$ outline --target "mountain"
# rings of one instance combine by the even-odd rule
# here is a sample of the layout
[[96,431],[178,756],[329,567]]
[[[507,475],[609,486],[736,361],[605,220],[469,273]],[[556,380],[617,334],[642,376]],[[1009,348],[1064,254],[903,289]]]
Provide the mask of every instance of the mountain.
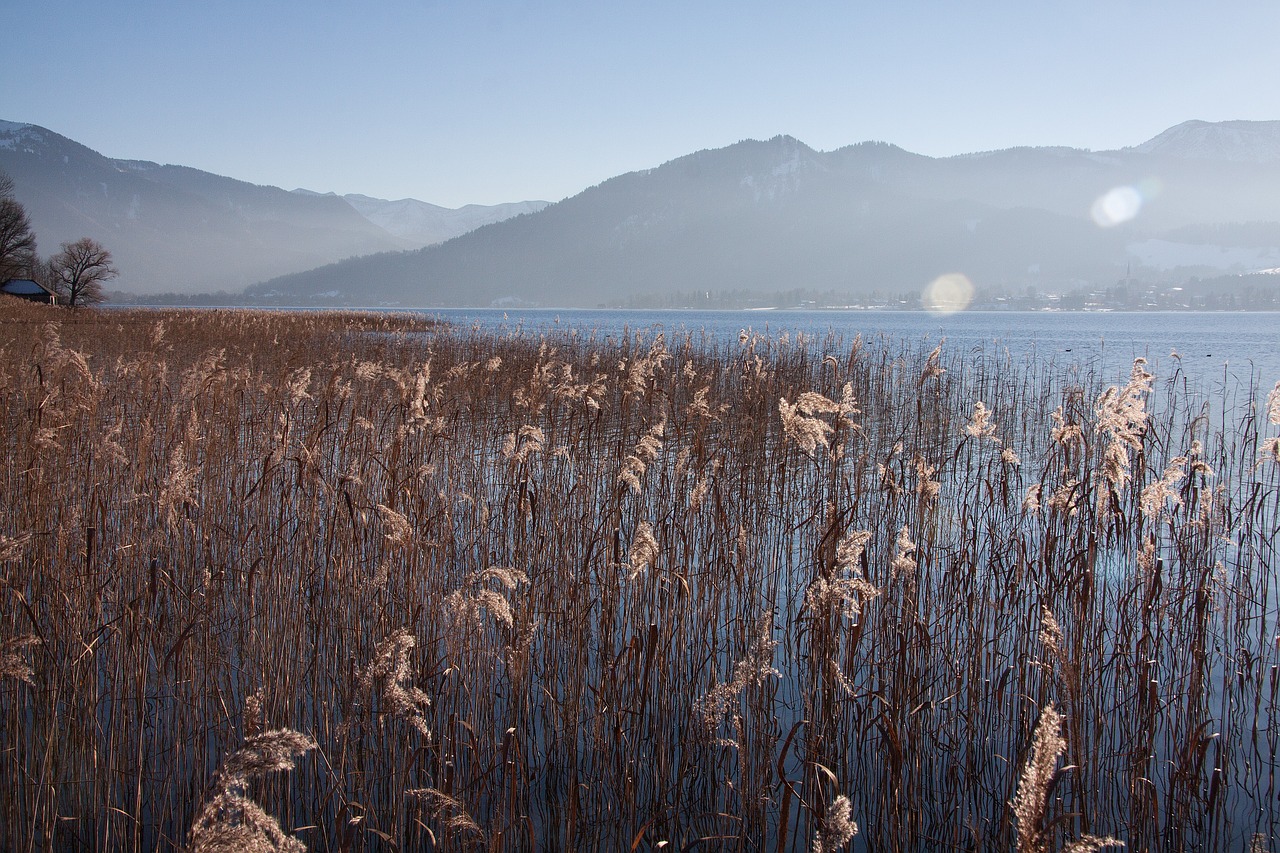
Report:
[[1192,120],[1178,125],[1131,149],[1143,153],[1183,158],[1251,163],[1273,163],[1280,160],[1280,121],[1230,121],[1214,123]]
[[470,204],[456,209],[447,208],[410,198],[395,200],[385,200],[358,194],[347,194],[342,197],[364,217],[394,236],[420,247],[442,242],[489,224],[523,214],[535,213],[548,205],[547,201],[525,201],[493,205]]
[[[274,276],[305,270],[348,257],[411,248],[461,233],[468,221],[494,221],[504,215],[503,206],[442,213],[438,236],[422,239],[420,233],[396,228],[390,217],[367,217],[347,200],[332,194],[297,193],[270,186],[260,186],[186,167],[141,161],[111,159],[43,127],[0,121],[0,168],[14,179],[17,199],[25,206],[43,254],[52,254],[60,243],[88,236],[108,247],[121,274],[112,286],[131,293],[233,291]],[[393,229],[384,228],[376,219],[384,218]]]
[[[1148,143],[1153,150],[1095,152],[1066,148],[1021,148],[936,159],[883,143],[864,143],[821,153],[786,135],[697,152],[652,169],[618,176],[541,211],[496,223],[423,250],[358,258],[259,284],[246,292],[255,298],[296,302],[430,306],[479,306],[521,303],[560,307],[621,304],[662,294],[719,291],[775,292],[798,289],[846,294],[919,292],[931,279],[948,272],[965,272],[980,289],[1060,288],[1113,284],[1138,268],[1183,265],[1176,248],[1208,244],[1226,234],[1271,234],[1280,218],[1280,161],[1245,157],[1242,150],[1264,150],[1259,140],[1277,137],[1273,122],[1218,133],[1212,149]],[[1260,261],[1279,249],[1274,244],[1258,246]]]
[[684,299],[687,294],[800,291],[860,296],[917,293],[938,274],[963,271],[981,291],[1062,290],[1160,277],[1212,276],[1280,267],[1280,122],[1185,122],[1131,148],[1097,152],[1067,148],[1018,148],[932,159],[877,141],[822,152],[786,136],[696,152],[654,168],[617,176],[556,204],[529,202],[451,210],[411,199],[389,200],[259,186],[185,167],[111,159],[42,127],[0,121],[0,168],[11,175],[46,255],[64,241],[89,236],[110,248],[123,275],[114,285],[131,293],[245,291],[247,299],[291,303],[428,306],[481,306],[513,303],[576,306]]

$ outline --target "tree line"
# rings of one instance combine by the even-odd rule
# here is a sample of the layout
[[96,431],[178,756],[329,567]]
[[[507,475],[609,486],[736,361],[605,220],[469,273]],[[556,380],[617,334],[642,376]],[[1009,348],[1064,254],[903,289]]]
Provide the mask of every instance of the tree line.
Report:
[[44,260],[38,254],[35,235],[24,207],[15,197],[14,181],[6,174],[0,171],[0,287],[13,279],[28,278],[37,282],[54,293],[67,306],[76,307],[101,303],[105,298],[103,283],[117,277],[118,271],[113,264],[111,253],[97,241],[87,237],[61,244],[60,251]]

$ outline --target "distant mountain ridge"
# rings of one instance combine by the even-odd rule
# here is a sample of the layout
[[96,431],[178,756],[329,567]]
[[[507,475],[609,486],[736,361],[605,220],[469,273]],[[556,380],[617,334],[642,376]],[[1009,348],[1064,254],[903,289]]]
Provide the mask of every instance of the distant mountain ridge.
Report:
[[1104,286],[1156,271],[1208,276],[1280,267],[1280,122],[1184,122],[1138,145],[1113,152],[1059,147],[1015,148],[932,159],[884,142],[864,142],[822,153],[787,135],[699,151],[649,169],[618,175],[558,203],[526,202],[451,210],[411,199],[389,200],[259,186],[186,167],[109,158],[44,128],[0,120],[0,167],[14,178],[19,200],[26,206],[45,255],[62,241],[89,235],[109,247],[122,271],[120,289],[136,293],[246,290],[246,299],[303,304],[437,306],[528,304],[571,307],[616,304],[679,292],[811,290],[853,295],[916,292],[940,273],[963,272],[981,289]]
[[14,179],[17,198],[26,208],[43,254],[52,254],[60,243],[88,235],[109,248],[122,275],[115,285],[132,293],[233,291],[274,276],[306,270],[344,258],[418,247],[463,233],[465,229],[524,211],[503,205],[441,214],[434,232],[385,228],[342,198],[332,194],[294,193],[275,187],[257,185],[187,167],[143,161],[111,159],[54,132],[35,125],[0,120],[0,168]]
[[535,213],[549,205],[547,201],[524,201],[493,205],[468,204],[460,208],[452,209],[409,198],[394,200],[380,199],[358,194],[347,194],[342,197],[367,219],[393,235],[421,247],[442,242],[488,224],[524,214]]
[[[1175,128],[1136,148],[1098,152],[1066,148],[1018,148],[937,159],[918,155],[886,143],[862,143],[822,153],[787,135],[696,152],[651,169],[620,175],[535,213],[497,223],[423,250],[354,259],[253,286],[250,296],[281,301],[478,307],[519,303],[563,307],[621,304],[654,294],[801,289],[852,294],[917,291],[941,273],[963,272],[981,288],[1063,288],[1085,284],[1111,285],[1138,269],[1215,259],[1212,251],[1183,252],[1184,245],[1211,245],[1216,238],[1274,234],[1280,219],[1280,161],[1267,156],[1268,140],[1280,142],[1280,122],[1232,123],[1226,128]],[[1280,246],[1270,241],[1204,272],[1217,274],[1245,257],[1265,268],[1280,260]],[[1114,191],[1120,208],[1106,207]]]
[[1280,121],[1229,121],[1215,123],[1193,120],[1180,124],[1133,148],[1137,152],[1193,159],[1216,160],[1247,163],[1270,163],[1280,160]]

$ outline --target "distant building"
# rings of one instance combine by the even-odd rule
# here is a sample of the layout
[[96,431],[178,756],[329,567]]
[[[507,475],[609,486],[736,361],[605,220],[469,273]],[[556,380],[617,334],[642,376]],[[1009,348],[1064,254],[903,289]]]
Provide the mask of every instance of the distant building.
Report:
[[28,279],[12,279],[0,286],[0,293],[13,296],[35,302],[46,304],[57,304],[57,295],[36,281]]

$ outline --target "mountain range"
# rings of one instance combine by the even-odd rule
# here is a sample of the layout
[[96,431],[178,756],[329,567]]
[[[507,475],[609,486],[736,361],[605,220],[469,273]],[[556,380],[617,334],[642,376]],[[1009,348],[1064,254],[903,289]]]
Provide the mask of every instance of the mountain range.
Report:
[[275,276],[306,270],[344,258],[392,250],[414,249],[454,237],[478,226],[542,208],[547,202],[524,202],[492,206],[471,205],[454,210],[411,199],[391,201],[357,195],[348,197],[257,185],[187,167],[132,160],[111,159],[57,133],[35,125],[0,121],[0,169],[13,177],[17,198],[25,207],[42,251],[48,255],[62,242],[89,236],[109,248],[122,275],[113,285],[131,293],[233,291]]
[[[450,211],[412,200],[393,201],[259,187],[181,167],[108,160],[44,129],[0,124],[0,168],[12,174],[43,242],[58,215],[76,225],[96,217],[116,230],[99,238],[116,252],[119,266],[146,269],[121,280],[122,289],[143,290],[139,280],[170,282],[166,290],[229,290],[245,286],[244,301],[295,304],[442,306],[538,305],[559,307],[634,304],[667,298],[692,302],[698,294],[803,291],[859,299],[869,294],[916,294],[939,274],[963,272],[979,291],[1055,290],[1280,268],[1280,122],[1190,122],[1123,150],[1025,147],[931,159],[883,142],[865,142],[823,153],[787,135],[696,152],[650,169],[619,175],[552,205],[537,202]],[[173,279],[194,265],[203,284],[178,288]],[[79,160],[74,182],[60,176],[58,159]]]
[[[918,294],[934,277],[961,271],[982,291],[1056,290],[1280,267],[1280,122],[1187,122],[1129,149],[1099,152],[1066,148],[1019,148],[941,158],[924,157],[883,142],[869,142],[821,153],[786,135],[697,152],[652,169],[620,175],[529,216],[506,220],[422,250],[353,259],[253,286],[250,296],[289,303],[396,304],[419,306],[693,304],[718,292],[838,294],[854,301],[872,294]],[[661,303],[662,294],[677,294],[680,301]]]

